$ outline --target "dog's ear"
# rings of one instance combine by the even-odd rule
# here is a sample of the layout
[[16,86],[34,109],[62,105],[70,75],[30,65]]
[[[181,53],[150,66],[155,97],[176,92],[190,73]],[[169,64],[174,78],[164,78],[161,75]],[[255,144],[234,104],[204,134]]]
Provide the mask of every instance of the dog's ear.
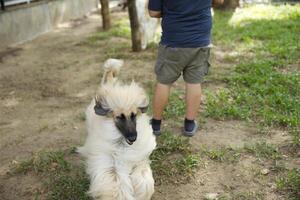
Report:
[[149,103],[149,101],[147,97],[146,97],[141,105],[138,107],[142,113],[146,113],[148,109]]
[[96,114],[101,116],[105,116],[112,111],[108,108],[104,108],[101,103],[101,102],[96,99],[98,98],[95,98],[96,105],[95,103],[94,109]]
[[148,109],[148,105],[144,107],[139,107],[139,108],[142,113],[146,113]]

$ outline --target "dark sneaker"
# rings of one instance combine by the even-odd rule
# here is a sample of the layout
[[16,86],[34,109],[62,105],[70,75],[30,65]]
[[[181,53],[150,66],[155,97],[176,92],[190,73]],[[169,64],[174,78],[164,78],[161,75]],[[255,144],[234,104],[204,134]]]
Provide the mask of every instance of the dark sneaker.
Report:
[[157,120],[152,118],[150,121],[151,127],[152,125],[153,134],[157,136],[159,136],[161,133],[161,120]]
[[190,137],[194,136],[198,129],[198,126],[196,121],[195,120],[191,120],[185,119],[184,126],[182,134],[185,136]]

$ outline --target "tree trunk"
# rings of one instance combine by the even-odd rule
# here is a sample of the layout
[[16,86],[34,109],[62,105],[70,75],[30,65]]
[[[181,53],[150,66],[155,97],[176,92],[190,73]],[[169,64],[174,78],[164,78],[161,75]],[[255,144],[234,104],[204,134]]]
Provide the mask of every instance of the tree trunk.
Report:
[[226,9],[234,9],[238,7],[239,7],[239,0],[224,0],[224,3],[219,7],[217,8]]
[[139,24],[137,13],[136,2],[135,0],[128,0],[128,9],[130,22],[131,30],[132,49],[134,52],[138,52],[142,50],[141,37],[140,29]]
[[0,0],[1,5],[1,9],[4,10],[5,10],[5,7],[4,0]]
[[109,0],[100,0],[101,6],[101,11],[102,19],[103,29],[106,30],[110,29],[111,25],[110,17],[109,6]]

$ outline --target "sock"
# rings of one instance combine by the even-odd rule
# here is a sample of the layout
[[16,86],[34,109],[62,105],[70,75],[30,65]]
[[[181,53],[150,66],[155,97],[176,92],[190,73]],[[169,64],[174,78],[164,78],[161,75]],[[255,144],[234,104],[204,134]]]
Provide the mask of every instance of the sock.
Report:
[[153,131],[159,131],[160,129],[161,124],[161,120],[159,120],[152,118],[151,123]]
[[195,127],[195,121],[193,120],[189,120],[185,118],[184,125],[185,131],[192,132]]

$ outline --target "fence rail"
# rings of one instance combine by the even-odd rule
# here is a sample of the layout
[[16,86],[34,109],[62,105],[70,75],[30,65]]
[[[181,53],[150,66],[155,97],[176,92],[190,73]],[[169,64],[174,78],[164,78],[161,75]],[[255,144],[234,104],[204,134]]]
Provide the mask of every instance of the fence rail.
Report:
[[5,10],[5,7],[10,6],[11,6],[23,3],[29,3],[33,0],[0,0],[1,4],[1,9],[4,10]]

